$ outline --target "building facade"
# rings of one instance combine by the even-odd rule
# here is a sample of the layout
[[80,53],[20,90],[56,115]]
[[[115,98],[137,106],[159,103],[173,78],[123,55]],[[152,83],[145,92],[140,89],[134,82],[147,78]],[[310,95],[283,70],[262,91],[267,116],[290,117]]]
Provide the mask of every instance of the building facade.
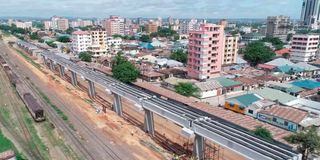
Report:
[[308,26],[309,28],[314,29],[319,29],[320,11],[320,0],[303,0],[301,15],[301,21],[302,25]]
[[266,31],[267,36],[277,37],[281,39],[282,41],[286,41],[288,31],[290,30],[290,17],[286,16],[279,15],[281,16],[269,16],[267,19],[267,33]]
[[88,51],[88,47],[90,47],[92,43],[92,41],[90,33],[86,31],[76,31],[72,33],[72,49],[74,53],[78,53]]
[[68,19],[64,18],[59,18],[61,19],[58,19],[56,23],[57,23],[57,30],[65,31],[66,30],[69,28],[69,23]]
[[106,20],[105,19],[104,25],[106,32],[107,30],[107,35],[110,36],[118,34],[120,35],[124,35],[124,19],[118,16],[110,16],[110,18]]
[[225,65],[232,64],[236,63],[238,52],[238,46],[239,36],[237,35],[225,35],[224,38],[224,50],[222,58],[222,64]]
[[291,59],[292,61],[297,62],[307,62],[312,61],[316,59],[319,42],[319,35],[293,35],[291,47],[290,51]]
[[223,26],[219,25],[211,24],[201,24],[200,29],[198,30],[190,31],[189,35],[188,58],[188,64],[187,68],[189,77],[197,79],[207,79],[216,77],[220,75],[222,60],[223,48],[224,30]]
[[149,22],[145,24],[145,29],[146,33],[149,33],[147,34],[153,33],[158,31],[158,25],[154,22]]

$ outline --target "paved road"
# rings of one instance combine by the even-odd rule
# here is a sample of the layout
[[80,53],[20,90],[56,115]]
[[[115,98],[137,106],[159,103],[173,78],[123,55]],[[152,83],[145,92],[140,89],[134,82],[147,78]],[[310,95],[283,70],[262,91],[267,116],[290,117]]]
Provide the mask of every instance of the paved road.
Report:
[[[86,117],[80,110],[71,110],[68,106],[76,105],[60,97],[59,93],[46,84],[30,70],[28,68],[25,63],[20,63],[16,57],[16,53],[11,53],[11,51],[1,42],[0,46],[0,50],[5,53],[7,53],[9,57],[12,61],[10,61],[19,67],[20,73],[30,78],[30,81],[34,82],[37,86],[39,88],[47,95],[56,106],[59,106],[62,111],[68,116],[69,120],[74,126],[82,137],[77,136],[78,138],[85,139],[82,143],[85,148],[89,151],[92,156],[90,159],[100,160],[107,159],[134,159],[134,157],[131,157],[130,151],[123,146],[116,145],[108,140],[108,137],[98,129],[94,128],[95,124],[80,117]],[[59,125],[57,123],[59,129],[64,127]],[[82,149],[77,148],[78,151]],[[77,146],[76,144],[72,146]]]

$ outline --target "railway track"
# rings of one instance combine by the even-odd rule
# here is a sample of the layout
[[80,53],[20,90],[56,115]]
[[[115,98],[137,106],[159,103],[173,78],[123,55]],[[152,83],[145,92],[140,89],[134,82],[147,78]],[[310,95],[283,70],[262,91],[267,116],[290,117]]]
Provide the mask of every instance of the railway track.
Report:
[[[19,127],[18,128],[21,132],[23,135],[23,137],[17,133],[14,129],[14,128],[8,130],[11,130],[11,134],[20,142],[24,144],[22,146],[27,153],[28,153],[31,158],[36,159],[44,159],[39,150],[33,143],[31,134],[25,123],[24,119],[24,116],[20,107],[20,104],[17,103],[17,102],[22,100],[18,98],[18,95],[14,96],[10,96],[11,100],[10,98],[9,104],[10,103],[12,107],[6,107],[11,110],[11,113],[14,113],[14,118],[17,119]],[[1,79],[4,81],[8,81],[8,79],[4,76],[6,76],[3,69],[1,69],[3,73],[0,74]],[[4,87],[11,89],[11,83],[3,83]],[[1,116],[2,121],[6,121],[2,118]]]
[[[83,145],[83,143],[79,140],[80,138],[76,136],[75,135],[74,130],[70,128],[71,127],[58,116],[60,115],[55,114],[55,110],[49,106],[45,103],[40,95],[41,95],[37,88],[30,82],[24,79],[23,78],[23,83],[33,92],[35,97],[38,99],[40,99],[40,103],[44,108],[47,111],[46,114],[53,123],[57,126],[59,126],[62,131],[69,137],[73,144],[77,147],[79,151],[85,159],[93,159],[93,160],[97,159],[95,155],[89,151],[87,147]],[[84,128],[86,133],[87,133],[92,137],[95,139],[95,144],[108,155],[108,159],[116,160],[120,160],[121,158],[114,152],[112,150],[108,145],[104,143],[102,139],[95,134],[77,115],[73,115],[74,114],[72,110],[68,109],[68,107],[61,108],[64,112],[67,111],[68,115],[72,114],[77,120],[82,126],[82,130]],[[62,104],[64,103],[57,99],[57,97],[51,97],[54,99],[58,101]],[[19,71],[19,75],[23,75],[23,73]],[[10,60],[11,65],[15,65],[11,62]]]

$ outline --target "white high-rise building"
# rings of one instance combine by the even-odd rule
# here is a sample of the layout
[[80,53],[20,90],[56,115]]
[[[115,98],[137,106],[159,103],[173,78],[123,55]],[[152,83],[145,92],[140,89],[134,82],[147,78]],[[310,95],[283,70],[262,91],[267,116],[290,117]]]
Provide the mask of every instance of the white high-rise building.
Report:
[[51,19],[51,25],[52,29],[56,30],[60,30],[64,31],[68,29],[69,27],[69,23],[68,19],[62,17],[54,16]]
[[84,52],[88,51],[88,46],[89,48],[92,44],[92,41],[90,33],[86,31],[76,31],[72,33],[72,49],[74,53],[77,53]]
[[319,35],[294,35],[292,38],[292,42],[290,52],[291,56],[291,60],[295,62],[305,62],[312,61],[316,59],[319,42]]
[[320,0],[303,0],[303,2],[301,14],[301,21],[303,25],[307,26],[312,29],[319,29],[320,19]]
[[239,35],[225,35],[224,38],[224,50],[222,58],[222,64],[224,65],[235,64],[237,59],[238,53],[238,47]]

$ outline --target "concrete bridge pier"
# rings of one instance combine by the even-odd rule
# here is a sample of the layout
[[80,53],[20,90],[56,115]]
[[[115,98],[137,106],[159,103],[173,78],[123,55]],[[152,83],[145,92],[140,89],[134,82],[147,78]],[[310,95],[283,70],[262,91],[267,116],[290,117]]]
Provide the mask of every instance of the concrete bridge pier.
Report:
[[199,135],[195,134],[194,142],[193,147],[193,157],[194,157],[198,160],[203,160],[204,158],[204,152],[205,146],[204,137],[203,137]]
[[155,132],[154,123],[154,119],[153,112],[149,111],[151,110],[143,109],[145,110],[144,119],[144,128],[145,132],[149,133],[152,136],[154,136]]
[[58,63],[60,77],[64,77],[65,73],[64,66],[63,66],[59,64]]
[[113,94],[113,109],[121,118],[123,114],[122,110],[122,107],[121,96],[115,93],[111,93]]
[[77,74],[75,72],[71,71],[71,82],[73,86],[77,86]]
[[50,70],[54,70],[54,66],[53,61],[49,59],[49,66]]
[[96,93],[95,89],[94,82],[93,82],[89,80],[87,80],[89,84],[89,88],[88,92],[90,97],[93,98],[95,97]]

